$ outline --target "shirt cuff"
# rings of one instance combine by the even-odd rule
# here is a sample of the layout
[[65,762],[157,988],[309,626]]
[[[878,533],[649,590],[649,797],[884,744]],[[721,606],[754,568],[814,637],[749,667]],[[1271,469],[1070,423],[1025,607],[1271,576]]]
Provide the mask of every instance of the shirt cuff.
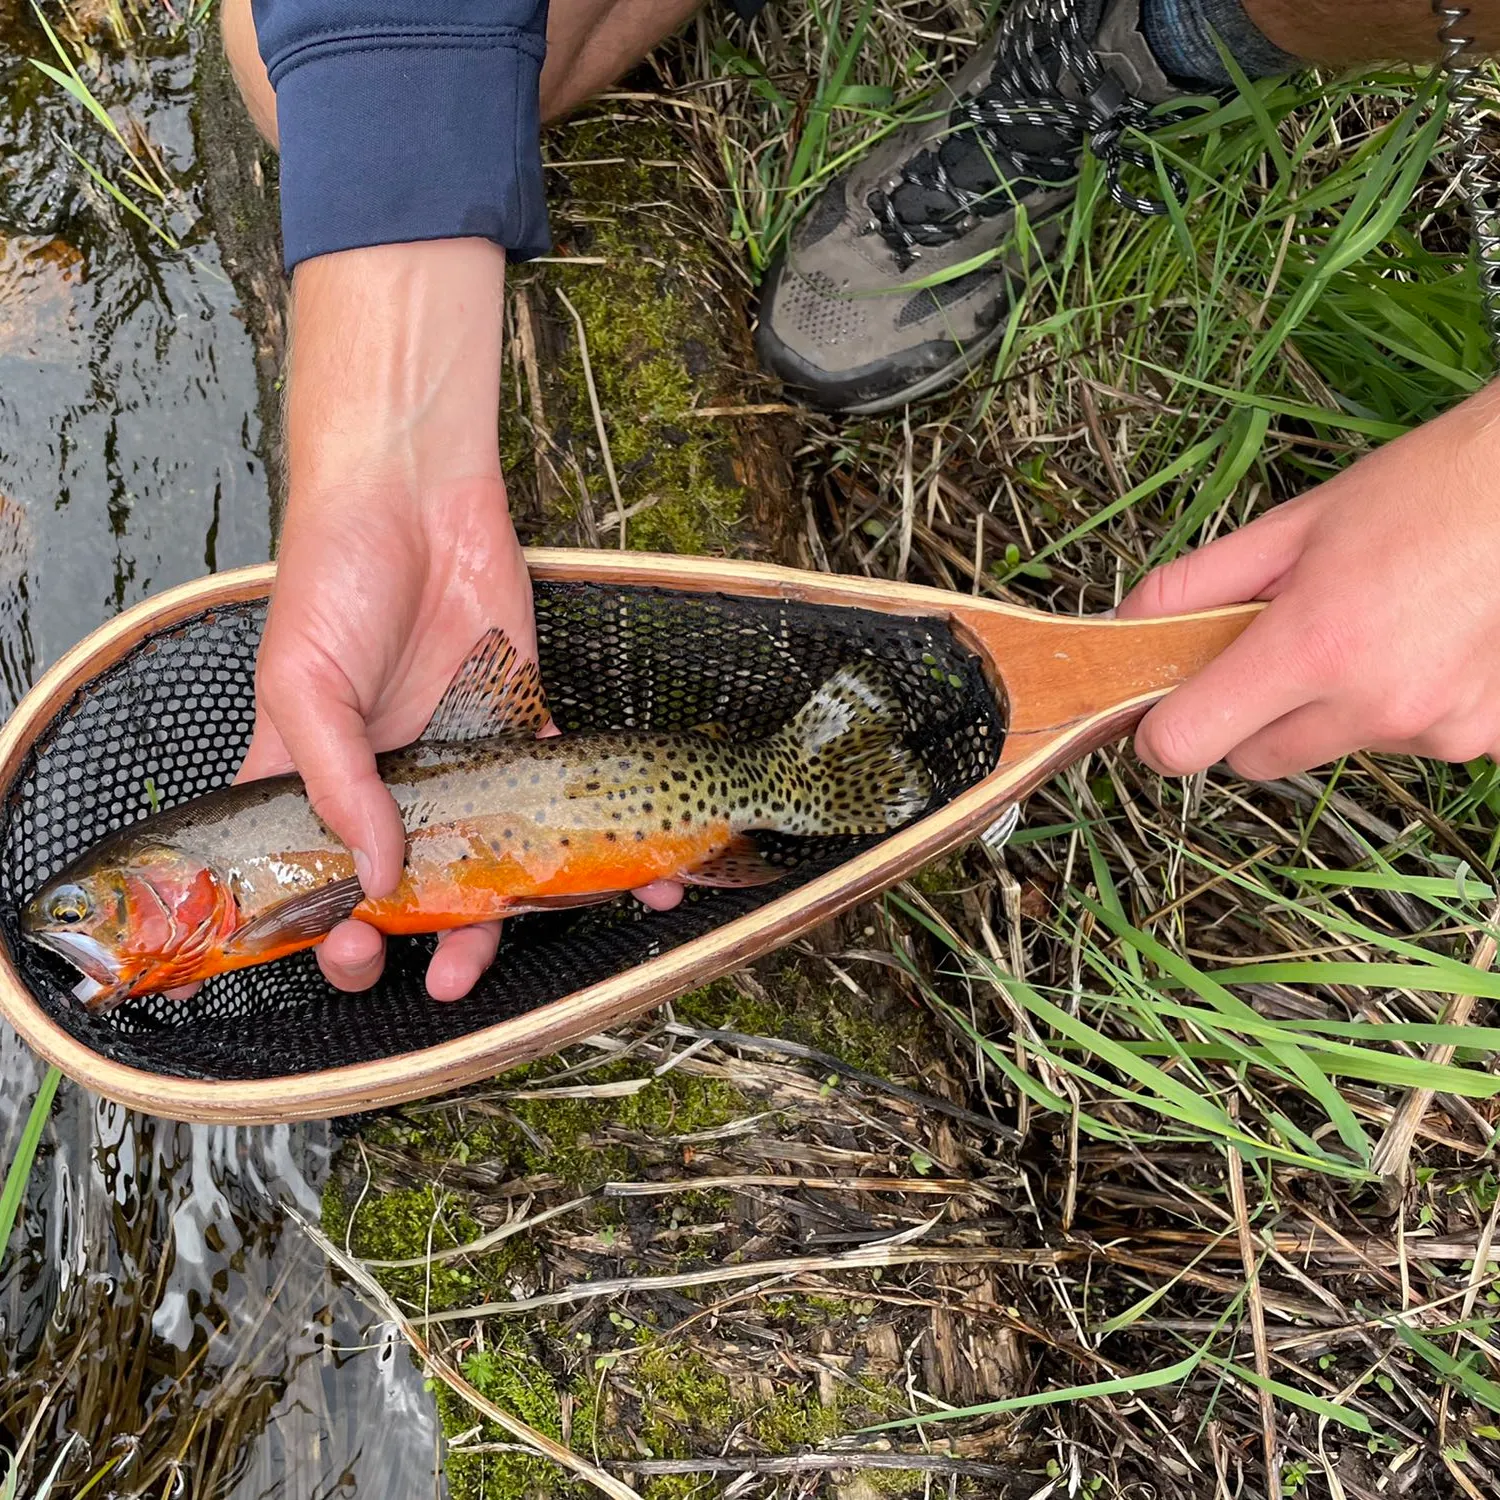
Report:
[[540,151],[539,79],[543,48],[536,37],[518,31],[486,36],[365,37],[307,51],[275,78],[281,154],[281,204],[285,263],[288,271],[310,257],[381,244],[465,237],[484,237],[504,247],[513,261],[536,256],[550,249]]

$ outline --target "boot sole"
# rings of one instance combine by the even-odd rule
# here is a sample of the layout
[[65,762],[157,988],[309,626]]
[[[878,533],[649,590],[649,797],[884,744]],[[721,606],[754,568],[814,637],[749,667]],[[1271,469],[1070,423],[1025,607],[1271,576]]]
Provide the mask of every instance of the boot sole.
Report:
[[956,384],[970,373],[975,363],[988,355],[1002,340],[1007,324],[1007,319],[1001,319],[993,329],[962,350],[950,365],[931,373],[899,392],[861,404],[833,409],[850,416],[879,415],[899,408]]
[[799,368],[804,363],[778,340],[763,324],[756,339],[761,363],[784,382],[790,395],[813,408],[833,415],[864,416],[886,413],[938,392],[958,382],[1002,340],[1008,321],[1002,316],[991,330],[958,351],[950,362],[936,369],[926,371],[908,384],[890,392],[863,400],[846,402],[829,392],[819,390],[816,375],[823,373],[810,370],[804,375]]

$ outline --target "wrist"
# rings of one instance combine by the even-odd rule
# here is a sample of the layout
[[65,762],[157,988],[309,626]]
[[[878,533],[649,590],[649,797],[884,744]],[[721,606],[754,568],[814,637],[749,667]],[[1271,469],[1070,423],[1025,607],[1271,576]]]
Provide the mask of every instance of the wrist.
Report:
[[291,355],[287,397],[287,440],[292,493],[372,484],[404,486],[413,491],[468,478],[499,476],[498,417],[505,252],[485,240],[465,239],[373,247],[321,257],[299,265],[293,283]]

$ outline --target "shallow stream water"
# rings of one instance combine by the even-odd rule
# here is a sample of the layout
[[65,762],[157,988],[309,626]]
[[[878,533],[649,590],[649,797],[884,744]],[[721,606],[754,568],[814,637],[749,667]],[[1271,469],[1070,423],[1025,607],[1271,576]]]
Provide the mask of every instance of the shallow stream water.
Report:
[[[91,1494],[279,1500],[362,1495],[404,1500],[438,1493],[435,1405],[405,1351],[327,1271],[323,1256],[278,1210],[284,1200],[315,1217],[332,1143],[329,1128],[191,1129],[129,1113],[63,1082],[39,1154],[18,1228],[0,1268],[0,1447],[25,1447],[34,1486],[64,1454],[62,1496],[102,1474]],[[164,205],[130,189],[182,248],[175,251],[88,177],[67,146],[123,185],[124,152],[29,57],[57,58],[23,9],[0,0],[0,711],[7,714],[41,670],[95,626],[141,598],[199,574],[262,560],[269,554],[269,498],[260,459],[253,351],[199,204],[191,116],[195,62],[205,38],[156,0],[70,6],[79,28],[63,35],[87,81],[131,142],[174,188]],[[0,1022],[0,1172],[10,1161],[43,1069]]]

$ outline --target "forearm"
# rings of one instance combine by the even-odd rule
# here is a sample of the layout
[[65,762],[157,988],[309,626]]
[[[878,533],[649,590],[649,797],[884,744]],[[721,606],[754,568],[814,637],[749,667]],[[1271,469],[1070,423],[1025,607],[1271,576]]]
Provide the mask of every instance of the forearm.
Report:
[[408,482],[413,489],[447,480],[498,475],[497,419],[500,377],[504,252],[481,238],[381,246],[312,259],[299,267],[294,278],[292,354],[289,373],[287,434],[292,495],[374,483]]
[[[1403,61],[1420,62],[1436,60],[1440,56],[1439,33],[1443,21],[1435,14],[1430,0],[1245,0],[1245,11],[1269,40],[1291,55],[1313,62],[1336,66]],[[1500,54],[1500,0],[1467,0],[1469,14],[1455,29],[1455,34],[1473,39],[1477,50],[1490,55]]]

